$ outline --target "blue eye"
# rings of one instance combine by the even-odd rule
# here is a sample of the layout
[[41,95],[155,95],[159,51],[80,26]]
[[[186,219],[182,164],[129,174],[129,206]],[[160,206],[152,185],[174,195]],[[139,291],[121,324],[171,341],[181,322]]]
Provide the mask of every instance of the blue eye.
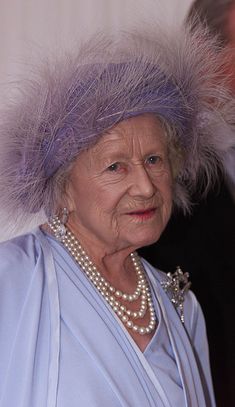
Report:
[[161,161],[161,157],[157,156],[151,156],[146,159],[148,160],[146,160],[148,164],[153,165],[154,165],[160,162]]
[[117,171],[118,170],[120,166],[119,163],[114,163],[110,165],[107,169],[108,171],[113,172]]

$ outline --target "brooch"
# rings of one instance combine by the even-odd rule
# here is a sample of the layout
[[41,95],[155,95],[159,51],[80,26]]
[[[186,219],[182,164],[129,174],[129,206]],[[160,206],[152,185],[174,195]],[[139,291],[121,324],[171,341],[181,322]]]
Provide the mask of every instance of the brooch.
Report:
[[162,281],[161,284],[164,290],[169,296],[172,303],[176,309],[178,308],[181,321],[184,325],[184,317],[183,306],[185,293],[186,293],[191,285],[191,281],[190,283],[188,279],[189,277],[189,273],[183,273],[179,265],[174,273],[167,273],[167,277],[166,281]]

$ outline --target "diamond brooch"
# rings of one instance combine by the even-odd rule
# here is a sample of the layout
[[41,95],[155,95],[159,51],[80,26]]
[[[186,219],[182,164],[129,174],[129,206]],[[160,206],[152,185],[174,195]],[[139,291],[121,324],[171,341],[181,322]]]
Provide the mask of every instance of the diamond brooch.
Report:
[[189,289],[191,285],[191,282],[189,282],[189,273],[183,273],[179,265],[174,273],[167,273],[166,277],[166,281],[162,281],[161,284],[164,290],[168,295],[172,303],[176,309],[178,309],[181,321],[184,325],[185,318],[184,320],[184,314],[183,305],[185,297],[185,294]]

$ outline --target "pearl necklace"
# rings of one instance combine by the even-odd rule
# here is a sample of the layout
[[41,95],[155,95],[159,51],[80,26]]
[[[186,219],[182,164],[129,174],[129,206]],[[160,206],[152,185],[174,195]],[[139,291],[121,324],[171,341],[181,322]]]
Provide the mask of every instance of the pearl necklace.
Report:
[[[151,333],[156,328],[156,317],[150,290],[149,285],[145,276],[145,272],[142,264],[136,252],[131,254],[131,259],[135,269],[137,277],[137,286],[135,290],[132,294],[123,293],[122,291],[115,288],[102,276],[90,259],[78,241],[72,233],[60,220],[57,216],[56,216],[49,220],[48,224],[57,239],[61,241],[61,242],[69,252],[85,273],[89,279],[112,308],[115,313],[126,326],[133,331],[142,335]],[[118,300],[121,299],[127,302],[133,302],[141,298],[141,304],[138,311],[133,311],[129,309]],[[134,320],[143,318],[146,314],[147,310],[149,310],[150,318],[149,324],[146,326],[137,325]]]

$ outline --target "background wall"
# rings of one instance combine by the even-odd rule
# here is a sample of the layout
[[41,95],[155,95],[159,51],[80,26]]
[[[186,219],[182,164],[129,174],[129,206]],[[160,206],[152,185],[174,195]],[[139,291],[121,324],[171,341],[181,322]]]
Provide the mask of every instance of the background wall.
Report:
[[61,44],[68,46],[73,46],[77,39],[87,35],[87,33],[98,30],[110,30],[114,31],[134,24],[138,26],[138,22],[144,20],[146,21],[158,19],[162,19],[170,22],[182,20],[191,1],[189,0],[84,0],[0,0],[0,83],[2,84],[11,79],[23,69],[23,61],[29,57],[32,52],[34,53],[46,47],[60,47]]

